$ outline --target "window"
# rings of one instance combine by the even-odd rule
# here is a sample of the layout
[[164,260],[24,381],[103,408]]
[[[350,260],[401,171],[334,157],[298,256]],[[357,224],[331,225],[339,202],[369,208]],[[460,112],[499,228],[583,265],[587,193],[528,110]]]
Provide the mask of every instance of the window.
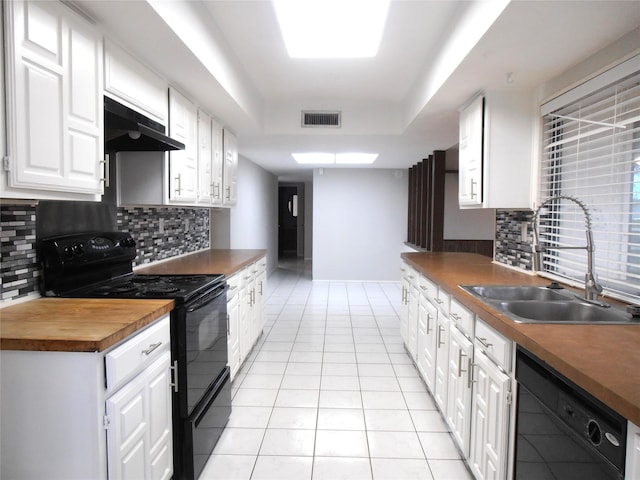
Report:
[[[585,204],[589,211],[595,249],[595,272],[606,293],[624,299],[640,299],[640,56],[634,58],[570,91],[542,106],[543,138],[540,178],[540,201],[560,195],[574,197]],[[549,248],[543,255],[541,273],[583,283],[587,267],[585,215],[579,206],[568,200],[559,200],[550,203],[540,214],[539,237]]]

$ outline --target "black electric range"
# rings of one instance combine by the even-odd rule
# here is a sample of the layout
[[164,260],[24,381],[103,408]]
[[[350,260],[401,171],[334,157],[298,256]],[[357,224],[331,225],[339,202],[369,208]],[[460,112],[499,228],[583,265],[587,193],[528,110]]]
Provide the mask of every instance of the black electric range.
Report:
[[136,256],[136,241],[126,232],[83,232],[74,234],[45,238],[38,242],[38,253],[43,272],[42,295],[73,298],[150,299],[174,299],[175,306],[171,313],[171,342],[172,362],[174,371],[173,418],[174,480],[198,478],[226,424],[231,411],[231,392],[227,350],[226,277],[222,274],[173,275],[141,275],[133,273],[132,263]]

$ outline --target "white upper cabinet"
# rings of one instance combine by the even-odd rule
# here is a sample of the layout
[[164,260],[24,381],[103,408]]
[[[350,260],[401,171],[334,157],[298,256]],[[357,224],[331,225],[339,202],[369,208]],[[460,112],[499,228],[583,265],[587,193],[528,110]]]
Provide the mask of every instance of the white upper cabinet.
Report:
[[459,153],[459,203],[461,207],[476,207],[482,205],[482,160],[484,109],[484,97],[478,97],[460,112]]
[[197,126],[197,118],[198,114],[196,105],[173,88],[169,90],[169,136],[185,144],[185,149],[172,151],[169,154],[169,203],[195,203],[197,199],[198,153]]
[[238,145],[236,136],[228,130],[224,128],[223,135],[224,160],[223,171],[223,205],[235,205],[237,202],[237,181],[238,159]]
[[212,189],[213,194],[212,203],[216,205],[222,204],[223,200],[223,193],[224,189],[223,184],[224,151],[223,146],[223,128],[221,124],[214,119],[212,119],[211,126],[212,148],[212,164],[211,168],[212,176]]
[[3,166],[2,197],[23,198],[91,199],[96,201],[103,192],[105,174],[102,94],[103,88],[103,51],[101,35],[89,22],[59,2],[3,1],[5,12],[5,28],[7,136],[7,149],[8,157]]
[[221,125],[214,119],[202,110],[198,110],[198,204],[207,205],[218,205],[222,203],[223,195],[223,188],[222,184],[223,180],[223,130]]
[[140,113],[166,126],[168,122],[168,83],[143,65],[128,53],[110,40],[105,40],[104,59],[104,89],[107,94]]
[[459,164],[459,203],[461,208],[531,208],[532,174],[532,163],[534,155],[533,137],[535,113],[533,98],[530,91],[509,90],[507,91],[491,91],[472,100],[460,111]]
[[197,199],[199,203],[212,203],[214,195],[212,171],[212,134],[211,127],[213,118],[198,108],[198,186]]

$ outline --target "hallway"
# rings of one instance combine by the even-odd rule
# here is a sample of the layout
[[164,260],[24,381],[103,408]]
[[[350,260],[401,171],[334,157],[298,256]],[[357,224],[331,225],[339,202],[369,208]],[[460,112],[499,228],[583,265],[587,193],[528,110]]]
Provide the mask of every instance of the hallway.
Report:
[[449,436],[448,430],[402,344],[398,316],[400,297],[400,283],[312,282],[310,262],[289,260],[268,278],[267,321],[263,335],[233,383],[233,412],[225,430],[200,478],[204,480],[347,480],[385,479],[402,480],[463,480],[471,478]]

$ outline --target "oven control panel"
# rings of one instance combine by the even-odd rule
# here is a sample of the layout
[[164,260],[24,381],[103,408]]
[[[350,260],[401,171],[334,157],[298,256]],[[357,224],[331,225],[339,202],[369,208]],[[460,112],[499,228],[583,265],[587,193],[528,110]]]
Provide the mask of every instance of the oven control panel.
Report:
[[122,232],[75,235],[47,239],[42,241],[42,260],[47,266],[56,264],[64,266],[84,264],[99,260],[106,260],[110,259],[117,260],[132,260],[136,254],[136,242],[128,233]]

